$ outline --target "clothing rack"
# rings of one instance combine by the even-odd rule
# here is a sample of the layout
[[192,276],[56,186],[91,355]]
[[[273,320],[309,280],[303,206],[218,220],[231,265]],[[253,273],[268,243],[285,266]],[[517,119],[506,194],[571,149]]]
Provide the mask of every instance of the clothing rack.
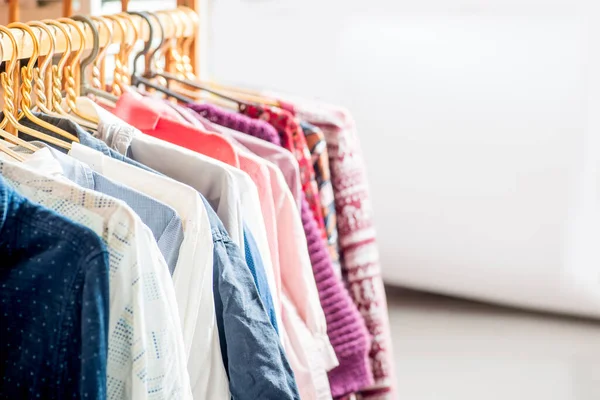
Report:
[[19,0],[9,0],[9,17],[8,21],[10,22],[14,22],[19,21],[20,17],[19,12]]
[[[179,33],[167,14],[177,12],[174,10],[170,10],[157,13],[165,29],[165,38],[191,37],[195,35],[194,27],[189,24],[184,23],[184,31]],[[19,28],[10,28],[11,32],[17,41],[18,45],[18,53],[16,57],[20,60],[30,58],[33,54],[33,45],[32,38]],[[84,45],[78,35],[72,35],[71,42],[71,51],[78,51],[82,46],[88,50],[92,48],[93,44],[93,33],[81,22],[76,23],[85,31],[86,37]],[[105,30],[99,29],[99,38],[100,46],[106,46],[107,44],[119,44],[123,42],[125,38],[119,29],[113,29],[112,37],[109,43],[109,34]],[[9,38],[4,35],[0,42],[3,50],[0,56],[0,61],[4,62],[10,60],[14,57],[12,45]],[[47,56],[49,52],[51,38],[43,31],[39,31],[38,39],[40,44],[39,49],[39,56]],[[55,54],[64,53],[67,47],[67,37],[60,31],[56,31],[55,42],[56,40]],[[141,36],[144,41],[149,40],[149,30],[140,17],[133,15],[131,16],[141,28]],[[109,23],[115,23],[109,20]]]
[[[393,399],[391,350],[383,285],[381,281],[366,182],[352,117],[342,108],[305,99],[294,99],[222,86],[224,93],[199,79],[200,0],[177,0],[178,8],[154,13],[127,12],[128,0],[121,1],[122,13],[110,16],[60,18],[29,24],[16,23],[0,30],[0,82],[3,117],[0,121],[0,258],[14,273],[0,275],[0,350],[10,368],[0,386],[7,398],[25,398],[28,392],[49,397],[137,398],[147,398],[150,392],[188,399],[273,398],[288,400],[306,398],[332,399],[364,394],[364,398]],[[63,12],[70,14],[72,0],[64,0]],[[86,357],[86,366],[79,371],[73,369]],[[113,68],[112,79],[104,80],[108,68]]]
[[[193,72],[199,77],[199,68],[198,33],[193,26],[188,26],[187,21],[182,21],[186,26],[181,35],[188,37],[194,36],[194,44],[192,45],[190,57],[192,61]],[[12,32],[20,34],[15,36],[19,42],[19,59],[25,59],[31,56],[33,48],[31,38],[21,32]],[[165,29],[164,33],[166,38],[176,38],[177,29],[176,29],[166,15],[159,15]],[[10,41],[7,37],[2,37],[0,44],[3,50],[1,56],[0,63],[12,58],[12,48]],[[16,22],[20,21],[19,5],[19,0],[9,0],[9,22]],[[177,6],[184,6],[198,14],[200,10],[200,0],[177,0]],[[57,32],[55,53],[59,54],[64,52],[66,48],[66,38],[61,32]],[[40,52],[39,56],[44,56],[48,54],[50,40],[44,32],[41,32]],[[62,11],[63,17],[68,17],[72,15],[72,0],[62,0]],[[118,29],[114,29],[111,44],[121,43],[123,38],[121,33]],[[149,33],[147,28],[142,22],[140,17],[133,16],[141,24],[137,24],[143,28],[142,37],[144,41],[148,41]],[[81,48],[81,43],[80,38],[74,35],[72,42],[72,52]],[[109,34],[105,31],[100,31],[100,45],[103,46],[107,44]],[[86,44],[85,48],[90,50],[92,41],[92,34],[89,30],[85,30],[87,36],[85,40]],[[129,5],[129,0],[121,0],[121,8],[123,12],[128,11]],[[78,22],[79,26],[84,28],[84,23]]]
[[[58,29],[51,29],[52,39],[48,31],[34,26],[29,26],[33,33],[28,33],[20,27],[8,25],[9,35],[5,31],[0,34],[0,64],[16,63],[17,67],[12,70],[12,82],[13,104],[19,104],[20,99],[20,64],[24,66],[24,60],[31,58],[42,60],[48,56],[63,54],[70,48],[71,54],[86,50],[93,50],[95,40],[99,49],[112,46],[110,45],[130,46],[132,38],[136,38],[136,46],[140,41],[149,46],[151,41],[156,40],[156,26],[160,23],[163,40],[187,39],[188,46],[189,66],[192,73],[196,74],[198,70],[198,54],[196,50],[198,31],[197,18],[194,11],[187,7],[179,7],[175,9],[159,11],[152,14],[157,18],[152,18],[147,22],[139,15],[132,14],[111,16],[100,16],[103,22],[95,21],[88,21],[96,26],[95,32],[87,25],[76,18],[70,21],[71,26],[65,31]],[[167,51],[165,61],[166,71],[171,71],[175,64],[170,52]],[[13,126],[8,126],[6,132],[13,134],[17,134]],[[128,20],[128,24],[120,25],[124,17]],[[75,78],[78,82],[80,71],[75,71]],[[57,20],[52,22],[64,25],[64,21]],[[75,93],[79,93],[79,86],[74,87]],[[106,27],[106,23],[111,27],[110,32]],[[77,30],[84,33],[84,38]],[[135,25],[136,31],[130,29]],[[152,29],[148,26],[148,22],[152,25]],[[17,107],[13,112],[19,112]],[[188,17],[182,18],[185,13]]]

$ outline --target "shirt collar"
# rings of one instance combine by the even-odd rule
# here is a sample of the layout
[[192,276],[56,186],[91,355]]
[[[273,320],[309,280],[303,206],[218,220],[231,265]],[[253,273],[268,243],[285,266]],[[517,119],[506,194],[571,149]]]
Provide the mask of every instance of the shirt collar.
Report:
[[134,137],[142,133],[137,129],[90,99],[86,97],[80,97],[78,100],[78,105],[89,113],[94,115],[99,119],[98,130],[95,137],[107,144],[109,148],[116,150],[122,154],[127,154],[128,149]]
[[55,149],[40,141],[33,141],[29,143],[41,148],[33,154],[29,149],[19,146],[14,146],[13,150],[19,153],[28,155],[23,163],[23,165],[56,177],[63,177],[76,184],[84,188],[91,189],[95,189],[95,183],[94,174],[91,168],[85,164]]
[[62,167],[60,163],[54,158],[50,151],[49,147],[43,147],[35,152],[26,157],[26,159],[21,163],[25,166],[35,170],[43,171],[47,175],[55,177],[59,177],[64,176],[64,172]]
[[154,107],[148,102],[132,93],[126,92],[119,98],[113,111],[116,116],[127,121],[142,131],[151,130],[155,129],[161,117],[161,110]]

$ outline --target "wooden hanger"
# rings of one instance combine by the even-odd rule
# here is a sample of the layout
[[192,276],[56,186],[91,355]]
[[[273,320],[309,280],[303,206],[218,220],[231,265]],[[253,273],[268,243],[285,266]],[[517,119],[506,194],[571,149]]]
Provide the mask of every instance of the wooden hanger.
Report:
[[[192,80],[197,78],[194,72],[194,68],[192,64],[192,59],[194,50],[193,46],[196,38],[193,36],[188,36],[183,40],[181,49],[182,53],[182,61],[184,65],[185,77]],[[190,9],[186,7],[179,7],[178,9],[190,22],[193,32],[199,32],[199,27],[198,18],[197,14]]]
[[[74,29],[79,36],[81,45],[78,48],[72,55],[69,63],[64,70],[64,74],[66,83],[65,87],[67,112],[70,112],[69,117],[77,123],[89,129],[97,129],[97,121],[90,120],[77,109],[76,101],[80,88],[80,80],[78,79],[79,63],[82,54],[85,49],[85,41],[86,37],[85,33],[75,21],[69,18],[60,18],[58,21]],[[68,39],[72,39],[70,35]]]
[[106,30],[108,34],[108,39],[106,45],[100,48],[99,52],[93,64],[92,71],[92,87],[103,91],[106,90],[105,71],[105,57],[108,50],[112,42],[113,32],[113,28],[112,24],[107,22],[107,20],[103,17],[91,17],[93,21],[99,22]]
[[[98,28],[90,17],[79,15],[71,17],[73,20],[82,22],[87,27],[91,29],[93,41],[92,49],[89,55],[81,61],[79,69],[80,71],[80,84],[79,88],[80,90],[79,96],[84,96],[92,94],[98,97],[101,97],[113,102],[116,102],[117,98],[103,89],[93,87],[88,81],[86,71],[87,66],[94,63],[95,59],[99,56],[101,51],[100,46],[100,37]],[[87,120],[91,121],[97,128],[99,122],[97,116],[85,114],[82,110],[79,111],[85,115]],[[109,43],[112,37],[112,29],[109,32]],[[101,52],[106,52],[107,47],[104,47]],[[106,21],[102,20],[105,25]]]
[[111,91],[112,94],[118,97],[126,91],[126,86],[124,83],[124,77],[127,60],[125,57],[127,53],[127,48],[129,45],[127,42],[128,33],[127,28],[122,18],[114,15],[104,17],[110,20],[114,21],[121,32],[121,37],[124,39],[120,46],[119,52],[115,56],[115,66],[112,86]]
[[2,143],[0,143],[0,151],[8,155],[15,160],[19,162],[24,162],[26,158],[22,155],[16,152],[7,146]]
[[52,115],[59,117],[69,118],[69,114],[62,107],[62,82],[63,72],[71,51],[71,45],[72,39],[70,34],[61,23],[55,20],[48,19],[46,20],[42,20],[42,22],[53,27],[61,31],[66,39],[65,44],[65,51],[62,55],[57,64],[52,66],[52,86],[51,105]]
[[[18,121],[24,117],[35,124],[71,141],[78,140],[76,137],[61,129],[35,116],[30,109],[31,105],[31,99],[33,75],[33,68],[39,54],[39,43],[34,33],[28,25],[17,22],[9,24],[8,28],[16,28],[22,30],[31,36],[33,47],[33,53],[26,66],[21,67],[21,83],[20,92],[21,96],[20,107],[21,109],[17,119],[12,115],[5,114],[5,118],[8,118],[10,123],[18,130],[26,133],[41,140],[54,144],[57,146],[70,149],[70,143],[69,143],[23,125]],[[18,54],[18,49],[15,42],[14,54]]]
[[[142,84],[147,87],[154,89],[166,95],[166,96],[174,98],[185,103],[191,103],[193,100],[183,96],[160,84],[155,83],[146,78],[133,73],[129,81],[135,85]],[[151,44],[154,31],[152,24],[148,16],[141,13],[135,14],[139,16],[148,24],[149,34],[149,40],[142,51],[135,56],[134,63],[141,56],[149,51]],[[134,32],[136,39],[140,37],[140,32],[129,15],[126,19],[129,22]],[[134,65],[134,72],[136,69]]]
[[[186,80],[195,82],[195,87],[209,95],[199,96],[198,93],[194,97],[204,99],[226,108],[238,110],[241,102],[264,104],[275,106],[279,106],[279,103],[275,100],[264,96],[258,92],[252,92],[241,89],[219,85],[204,81],[200,81],[197,75],[193,73],[194,67],[192,64],[193,51],[194,37],[186,37],[182,42],[178,50],[181,53],[180,60],[183,64],[183,69]],[[186,17],[192,26],[192,31],[196,32],[199,31],[199,19],[196,11],[184,6],[181,6],[176,9],[180,14]]]
[[[176,43],[169,39],[163,41],[161,45],[152,52],[143,77],[147,79],[160,78],[163,86],[175,81],[178,85],[169,91],[169,96],[174,98],[184,103],[191,103],[202,95],[197,90],[204,91],[216,96],[220,105],[237,110],[239,105],[238,101],[231,97],[224,96],[219,93],[204,87],[188,77],[194,78],[193,72],[190,76],[183,65],[183,58],[178,49],[169,47],[173,45],[185,50],[192,48],[187,44],[184,45],[185,41]],[[186,24],[194,23],[192,18],[189,18],[187,23],[174,12],[164,13],[167,20],[175,31],[175,37],[179,38],[184,37],[186,30]],[[157,51],[162,51],[171,61],[171,69],[175,69],[177,72],[165,72],[162,68],[158,68],[155,64]],[[162,33],[166,30],[160,18],[151,12],[145,13],[155,18]],[[138,85],[143,82],[139,79],[133,78],[134,84]],[[184,16],[186,14],[178,9],[177,12]],[[156,85],[147,85],[151,87],[156,88]],[[164,93],[164,89],[156,89]]]
[[[25,159],[22,155],[21,155],[17,153],[13,150],[7,146],[0,142],[0,150],[14,159],[21,162],[26,160]],[[7,138],[10,136],[14,136],[11,134],[1,129],[0,130],[0,134],[3,138]],[[0,45],[0,61],[2,58],[3,49]]]
[[29,25],[40,29],[40,34],[45,32],[50,39],[49,44],[49,50],[48,52],[40,66],[39,60],[38,65],[34,70],[35,92],[36,95],[35,106],[43,112],[51,115],[52,111],[48,107],[48,100],[46,94],[46,90],[45,77],[47,76],[48,68],[52,61],[52,59],[56,45],[56,41],[54,36],[46,24],[38,21],[32,21],[27,23]]
[[32,129],[20,125],[14,114],[15,110],[14,103],[15,94],[13,88],[12,77],[17,65],[18,57],[18,48],[16,40],[9,29],[0,25],[0,32],[8,37],[13,47],[13,57],[8,61],[4,71],[0,75],[0,79],[1,85],[4,90],[4,94],[3,98],[4,102],[3,109],[4,118],[0,123],[0,136],[8,141],[22,146],[34,152],[39,149],[32,144],[19,138],[17,133],[14,135],[4,130],[10,124],[18,132],[19,128],[23,127],[22,131],[29,134],[33,132],[32,137],[40,133]]

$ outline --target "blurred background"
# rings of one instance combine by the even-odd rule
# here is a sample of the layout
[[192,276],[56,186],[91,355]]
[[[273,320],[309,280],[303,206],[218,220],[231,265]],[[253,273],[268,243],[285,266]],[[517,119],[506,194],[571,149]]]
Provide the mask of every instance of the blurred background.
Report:
[[[600,114],[600,3],[596,0],[370,0],[205,0],[202,6],[202,75],[218,82],[240,84],[320,98],[346,106],[355,117],[369,174],[383,272],[388,289],[400,399],[489,399],[600,400]],[[22,20],[60,16],[60,3],[23,1]],[[121,3],[81,0],[78,13],[106,13],[118,11]],[[171,7],[169,2],[130,1],[130,10]]]
[[598,194],[600,153],[599,130],[600,29],[592,1],[489,0],[365,1],[220,0],[211,2],[207,65],[209,76],[220,82],[242,83],[327,99],[348,106],[356,119],[369,173],[384,274],[388,283],[517,306],[600,317],[600,198]]

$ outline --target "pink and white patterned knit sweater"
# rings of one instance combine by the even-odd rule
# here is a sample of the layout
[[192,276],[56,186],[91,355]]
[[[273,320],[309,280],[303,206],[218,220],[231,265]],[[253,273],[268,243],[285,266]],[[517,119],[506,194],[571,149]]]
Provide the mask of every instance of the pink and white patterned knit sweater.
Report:
[[390,400],[395,398],[393,362],[387,305],[383,283],[373,220],[365,167],[354,121],[347,111],[338,107],[294,99],[292,107],[297,115],[322,129],[326,138],[336,208],[340,250],[342,261],[342,269],[348,289],[365,322],[372,339],[372,343],[369,355],[375,384],[357,394],[358,398],[374,400]]

